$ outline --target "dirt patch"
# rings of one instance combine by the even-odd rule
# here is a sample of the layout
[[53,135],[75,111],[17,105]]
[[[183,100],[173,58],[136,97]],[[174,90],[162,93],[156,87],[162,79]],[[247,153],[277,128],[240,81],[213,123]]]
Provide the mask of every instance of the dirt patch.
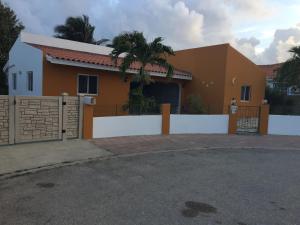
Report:
[[198,216],[199,212],[195,210],[191,209],[185,209],[183,210],[182,211],[182,215],[185,217],[194,217]]
[[186,202],[185,203],[186,207],[190,209],[198,211],[204,213],[216,213],[217,211],[218,210],[214,207],[208,204],[200,202],[188,201]]
[[217,213],[217,209],[214,207],[206,203],[192,201],[188,201],[186,202],[185,203],[186,209],[183,209],[182,211],[182,215],[185,217],[194,217],[198,216],[199,213]]
[[52,188],[56,185],[53,183],[37,183],[36,185],[41,188]]
[[247,224],[243,222],[239,222],[236,224],[241,225],[247,225]]

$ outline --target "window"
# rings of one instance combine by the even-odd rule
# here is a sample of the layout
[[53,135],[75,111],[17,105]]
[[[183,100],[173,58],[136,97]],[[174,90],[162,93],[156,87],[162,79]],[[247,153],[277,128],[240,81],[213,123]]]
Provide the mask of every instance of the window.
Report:
[[250,86],[242,86],[241,89],[241,101],[248,101],[250,100],[251,90]]
[[83,94],[97,95],[98,93],[98,76],[92,75],[78,75],[78,93]]
[[12,75],[12,84],[13,82],[12,86],[13,84],[13,89],[16,90],[17,88],[17,75],[18,74],[14,73]]
[[28,91],[33,91],[33,72],[32,71],[28,71],[27,74],[27,87]]

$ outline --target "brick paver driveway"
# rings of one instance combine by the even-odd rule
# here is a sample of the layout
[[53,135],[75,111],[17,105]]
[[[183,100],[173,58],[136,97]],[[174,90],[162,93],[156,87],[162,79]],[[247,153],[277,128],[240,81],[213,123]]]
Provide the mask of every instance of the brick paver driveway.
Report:
[[148,152],[178,150],[213,148],[229,148],[233,149],[235,148],[239,149],[244,148],[277,149],[300,149],[300,137],[294,136],[266,136],[252,135],[248,136],[240,135],[213,135],[190,134],[186,135],[153,136],[144,136],[122,137],[113,138],[95,139],[91,141],[98,146],[107,150],[115,154],[124,154]]

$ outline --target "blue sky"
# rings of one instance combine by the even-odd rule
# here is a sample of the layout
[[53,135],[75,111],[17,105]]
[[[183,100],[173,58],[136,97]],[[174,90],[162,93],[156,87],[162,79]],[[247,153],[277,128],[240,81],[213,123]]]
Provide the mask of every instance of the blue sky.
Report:
[[175,49],[181,49],[223,43],[228,42],[257,64],[277,63],[286,60],[290,55],[286,52],[291,46],[300,45],[300,0],[200,0],[76,0],[3,0],[13,8],[20,19],[26,27],[26,31],[38,34],[53,35],[53,26],[64,23],[67,16],[78,16],[84,14],[89,15],[91,21],[96,27],[95,37],[100,38],[110,38],[123,31],[137,30],[143,31],[149,39],[159,36],[165,37],[165,42]]

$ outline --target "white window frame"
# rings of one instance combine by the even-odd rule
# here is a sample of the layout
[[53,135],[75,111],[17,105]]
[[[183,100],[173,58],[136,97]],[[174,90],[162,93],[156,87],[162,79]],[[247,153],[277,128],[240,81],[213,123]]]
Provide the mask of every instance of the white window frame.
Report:
[[[77,95],[81,95],[94,96],[98,96],[99,94],[99,75],[83,74],[78,74],[77,77]],[[96,94],[84,93],[80,93],[79,90],[79,76],[86,76],[90,77],[93,76],[97,78],[97,92]],[[89,80],[87,83],[87,92],[89,89]]]
[[[33,86],[34,80],[33,75],[33,71],[27,71],[26,75],[27,73],[27,91],[28,91],[32,92],[34,87],[33,88],[34,84]],[[30,89],[30,85],[29,81],[30,83],[29,76],[30,74],[32,78],[31,81],[31,91]]]
[[[251,99],[251,94],[252,90],[251,85],[242,85],[240,91],[241,89],[240,97],[241,97],[240,101],[243,102],[249,102]],[[243,95],[243,99],[242,96],[242,91],[243,87],[249,87],[249,96],[248,100],[245,100],[246,98],[245,99],[246,95],[246,91]]]
[[18,78],[17,73],[12,73],[12,88],[13,90],[17,90],[17,76]]

